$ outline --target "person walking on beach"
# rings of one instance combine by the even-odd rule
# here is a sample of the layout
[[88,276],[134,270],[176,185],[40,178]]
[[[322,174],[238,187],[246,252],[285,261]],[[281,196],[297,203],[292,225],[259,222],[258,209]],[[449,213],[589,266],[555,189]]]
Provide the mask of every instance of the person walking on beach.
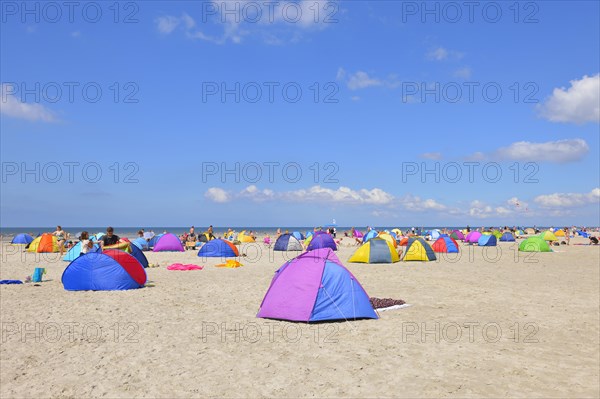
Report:
[[110,246],[118,243],[120,239],[120,237],[114,234],[114,230],[112,227],[108,227],[106,231],[108,233],[104,235],[100,241],[100,243],[103,249],[106,246]]
[[56,236],[58,242],[57,242],[61,256],[63,255],[65,251],[65,247],[66,237],[67,235],[60,225],[58,225],[55,232],[52,234]]

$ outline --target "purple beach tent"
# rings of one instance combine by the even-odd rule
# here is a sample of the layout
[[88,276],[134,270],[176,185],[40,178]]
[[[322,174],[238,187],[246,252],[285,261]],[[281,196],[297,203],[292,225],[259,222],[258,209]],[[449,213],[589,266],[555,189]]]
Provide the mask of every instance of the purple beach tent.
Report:
[[153,248],[153,252],[160,252],[171,251],[184,252],[183,246],[179,238],[175,235],[171,233],[168,233],[161,236],[155,243]]
[[317,249],[326,248],[330,248],[333,250],[337,250],[337,247],[334,240],[333,240],[332,236],[325,232],[318,231],[314,233],[308,245],[307,250],[311,251]]
[[257,317],[293,321],[308,322],[378,318],[370,302],[369,297],[361,285],[348,269],[344,267],[335,254],[330,248],[323,248],[304,253],[286,263],[275,273],[270,286],[261,304]]

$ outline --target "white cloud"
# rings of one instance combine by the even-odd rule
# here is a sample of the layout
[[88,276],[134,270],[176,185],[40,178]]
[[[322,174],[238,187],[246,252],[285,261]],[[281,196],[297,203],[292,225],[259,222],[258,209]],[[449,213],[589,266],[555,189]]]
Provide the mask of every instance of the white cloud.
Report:
[[383,83],[378,79],[373,78],[369,76],[365,71],[359,71],[349,77],[347,84],[348,88],[352,90],[362,89],[374,86],[379,86]]
[[443,157],[441,153],[439,152],[427,152],[429,153],[425,153],[421,154],[421,157],[425,159],[434,160],[441,160]]
[[373,204],[382,205],[389,204],[394,200],[394,196],[378,188],[370,189],[353,190],[347,187],[340,187],[336,190],[318,186],[313,186],[308,189],[302,189],[280,193],[282,199],[290,201],[299,201],[303,202],[307,201],[316,202],[335,202],[347,204]]
[[439,47],[427,53],[427,57],[430,59],[439,61],[444,60],[448,57],[448,52],[445,48]]
[[[219,44],[230,42],[240,44],[247,35],[255,34],[262,38],[263,42],[270,45],[279,45],[287,42],[294,43],[299,41],[302,37],[302,32],[321,30],[336,22],[328,7],[313,0],[287,1],[272,2],[268,4],[249,0],[228,3],[224,1],[213,0],[210,12],[204,11],[202,26],[206,29],[210,27],[222,27],[222,33],[209,35],[205,30],[200,30],[194,18],[185,13],[178,17],[170,15],[164,15],[154,19],[158,30],[162,34],[168,35],[180,28],[188,39],[197,39]],[[276,31],[270,31],[271,27],[276,27]]]
[[34,104],[24,103],[14,96],[14,92],[13,87],[7,84],[3,84],[0,88],[0,114],[15,118],[33,121],[54,122],[58,121],[57,117],[49,110],[40,104]]
[[493,208],[490,206],[479,200],[475,200],[470,203],[470,206],[468,211],[468,215],[472,217],[481,219],[491,217],[493,213]]
[[450,59],[458,59],[462,58],[464,54],[460,52],[452,50],[447,49],[442,47],[437,47],[426,54],[427,58],[430,60],[438,61],[442,61]]
[[220,188],[212,187],[207,190],[204,196],[208,199],[214,202],[221,203],[229,202],[231,198],[230,199],[230,194],[228,193],[224,190]]
[[586,75],[581,79],[570,81],[571,85],[568,89],[563,87],[554,89],[552,94],[544,103],[539,106],[538,110],[543,117],[553,122],[569,122],[579,124],[590,122],[600,123],[600,74],[590,77]]
[[181,19],[177,17],[173,16],[168,16],[163,16],[159,17],[154,21],[156,22],[158,31],[163,34],[169,34],[175,30],[180,23]]
[[344,69],[340,67],[336,74],[336,80],[340,81],[344,81],[349,89],[354,91],[355,90],[363,89],[371,87],[382,86],[391,89],[395,89],[401,85],[397,75],[393,74],[384,79],[372,76],[365,72],[360,70],[354,73],[349,73]]
[[464,67],[456,70],[453,75],[454,77],[462,79],[468,79],[470,78],[472,74],[472,70],[468,67]]
[[589,193],[556,193],[538,196],[533,200],[541,206],[547,208],[576,207],[600,202],[600,188],[595,188]]
[[506,147],[502,147],[488,154],[481,152],[477,152],[467,157],[470,160],[479,160],[490,159],[499,161],[510,160],[529,162],[547,162],[560,164],[579,161],[589,152],[589,147],[586,141],[582,139],[566,139],[561,140],[537,143],[524,141],[513,143]]
[[237,193],[231,194],[220,188],[209,188],[205,194],[205,197],[215,202],[226,202],[234,199],[242,199],[260,202],[271,200],[294,202],[338,203],[354,205],[362,204],[385,205],[391,204],[394,199],[394,196],[378,188],[368,189],[353,190],[347,187],[340,187],[336,189],[325,188],[317,185],[308,188],[289,191],[276,192],[269,189],[262,190],[255,186],[251,185]]
[[411,211],[441,211],[446,209],[446,206],[443,205],[432,199],[427,199],[423,200],[419,197],[408,194],[403,197],[399,200],[400,205],[405,209]]

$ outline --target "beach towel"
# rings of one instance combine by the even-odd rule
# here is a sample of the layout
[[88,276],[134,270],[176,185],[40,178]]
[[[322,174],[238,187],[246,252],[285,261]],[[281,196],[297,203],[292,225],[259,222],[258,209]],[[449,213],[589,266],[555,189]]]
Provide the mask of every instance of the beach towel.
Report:
[[412,306],[403,300],[399,299],[398,300],[390,298],[386,298],[380,299],[382,298],[371,297],[370,300],[372,306],[377,312],[381,312],[391,310],[401,309],[404,308]]
[[185,264],[178,263],[170,265],[166,268],[169,270],[184,271],[195,270],[202,270],[204,266],[200,266],[191,264]]
[[227,260],[226,263],[222,264],[218,264],[214,266],[216,267],[235,268],[243,266],[244,265],[235,260]]
[[401,309],[404,308],[412,306],[409,304],[403,304],[401,305],[395,305],[387,307],[381,308],[376,308],[377,312],[381,312],[391,310]]
[[0,284],[23,284],[23,282],[19,280],[0,280]]

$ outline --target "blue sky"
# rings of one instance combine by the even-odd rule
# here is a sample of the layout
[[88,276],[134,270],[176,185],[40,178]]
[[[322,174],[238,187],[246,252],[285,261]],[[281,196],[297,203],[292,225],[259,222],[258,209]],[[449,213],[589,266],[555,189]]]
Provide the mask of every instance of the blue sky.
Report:
[[[39,3],[3,2],[0,46],[2,191],[1,226],[77,225],[235,225],[265,226],[318,225],[335,218],[341,225],[600,225],[599,124],[600,23],[598,2],[483,2],[472,10],[462,2],[319,2],[308,0],[297,2],[136,2],[98,2],[82,3],[74,10]],[[234,171],[221,176],[222,168]],[[256,179],[257,164],[262,175]]]

